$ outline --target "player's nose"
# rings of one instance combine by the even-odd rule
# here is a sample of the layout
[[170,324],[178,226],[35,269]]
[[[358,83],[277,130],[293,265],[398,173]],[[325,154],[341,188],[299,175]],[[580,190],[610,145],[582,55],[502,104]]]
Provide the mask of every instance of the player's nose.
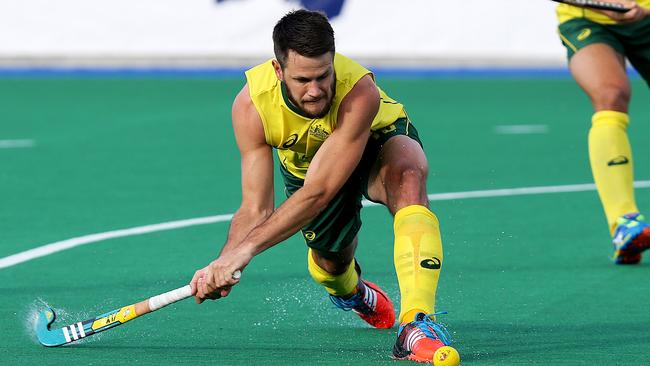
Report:
[[308,84],[307,95],[308,96],[310,100],[315,100],[321,98],[324,94],[324,92],[321,87],[317,81],[313,81]]

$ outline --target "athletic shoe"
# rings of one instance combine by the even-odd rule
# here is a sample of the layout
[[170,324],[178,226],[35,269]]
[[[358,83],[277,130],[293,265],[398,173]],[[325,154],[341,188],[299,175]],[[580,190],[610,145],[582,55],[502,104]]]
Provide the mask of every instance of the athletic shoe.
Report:
[[392,327],[395,322],[395,314],[394,307],[389,297],[376,285],[368,281],[360,280],[357,293],[350,298],[346,299],[336,296],[330,295],[330,299],[336,307],[345,311],[352,311],[359,315],[362,319],[375,328],[387,329]]
[[644,216],[637,213],[631,213],[618,218],[613,240],[615,253],[613,259],[616,264],[636,264],[640,262],[641,258],[641,253],[650,247],[650,226],[645,221]]
[[422,312],[416,314],[415,320],[409,323],[401,324],[397,334],[397,339],[393,349],[393,359],[404,360],[406,359],[418,362],[428,363],[432,363],[434,354],[437,349],[451,344],[451,337],[445,326],[432,320],[432,316],[441,313],[431,314],[426,314]]

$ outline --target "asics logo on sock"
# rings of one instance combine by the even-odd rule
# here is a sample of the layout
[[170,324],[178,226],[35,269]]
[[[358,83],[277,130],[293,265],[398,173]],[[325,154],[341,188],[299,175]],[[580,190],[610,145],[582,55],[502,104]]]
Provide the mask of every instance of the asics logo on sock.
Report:
[[627,157],[623,156],[618,156],[611,160],[607,163],[608,166],[623,165],[627,164],[629,161]]
[[420,263],[421,267],[428,269],[440,269],[441,267],[441,260],[435,257],[431,258],[429,258],[421,261]]

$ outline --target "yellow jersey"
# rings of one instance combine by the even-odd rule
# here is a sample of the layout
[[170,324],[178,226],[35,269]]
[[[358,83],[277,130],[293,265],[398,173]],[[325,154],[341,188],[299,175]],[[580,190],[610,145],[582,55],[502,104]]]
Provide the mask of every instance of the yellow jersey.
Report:
[[[342,101],[360,79],[366,75],[374,76],[370,71],[354,61],[336,52],[334,60],[334,65],[336,80],[336,88],[331,107],[327,114],[320,118],[311,118],[303,116],[293,103],[289,100],[285,85],[276,76],[271,60],[254,67],[245,72],[251,99],[261,119],[267,144],[277,149],[280,162],[291,174],[301,179],[305,178],[309,164],[320,147],[336,127],[339,107]],[[371,125],[371,131],[379,130],[406,116],[404,106],[387,96],[383,91],[379,89],[381,99],[380,108]]]
[[[557,16],[560,24],[575,18],[584,18],[597,23],[604,24],[616,24],[615,21],[603,14],[586,8],[574,6],[566,4],[559,4],[556,9]],[[639,5],[640,6],[650,10],[650,0],[636,0]]]

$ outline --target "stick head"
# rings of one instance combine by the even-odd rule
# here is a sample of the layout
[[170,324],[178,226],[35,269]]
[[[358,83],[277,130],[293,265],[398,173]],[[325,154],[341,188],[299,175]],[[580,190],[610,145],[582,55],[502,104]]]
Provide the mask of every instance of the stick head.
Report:
[[50,330],[50,325],[55,321],[56,317],[54,310],[48,307],[46,310],[40,312],[37,319],[35,329],[38,340],[43,345],[49,347],[55,347],[67,343],[64,335],[61,329],[53,331]]

